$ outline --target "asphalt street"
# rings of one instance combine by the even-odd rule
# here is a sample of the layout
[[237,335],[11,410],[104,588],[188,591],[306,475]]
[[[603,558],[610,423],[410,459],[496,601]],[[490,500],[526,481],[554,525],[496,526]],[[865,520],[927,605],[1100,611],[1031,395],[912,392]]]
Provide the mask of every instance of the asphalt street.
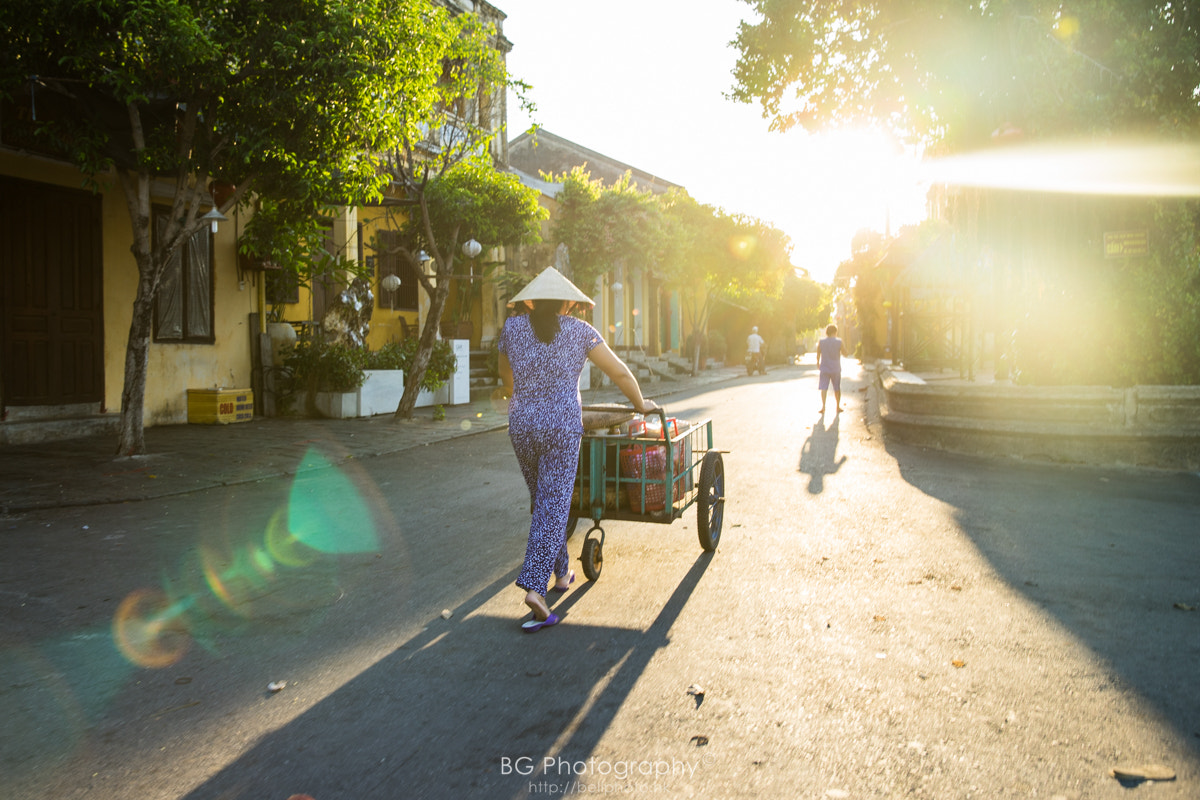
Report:
[[[668,411],[687,421],[711,417],[725,466],[727,493],[721,544],[714,555],[700,550],[693,510],[671,525],[604,521],[604,573],[551,601],[564,622],[532,635],[521,634],[523,592],[513,586],[525,545],[529,500],[503,430],[371,458],[339,460],[315,439],[303,459],[328,461],[327,469],[130,503],[32,510],[0,519],[0,589],[6,610],[0,629],[0,771],[6,799],[244,800],[598,796],[807,798],[922,797],[1192,798],[1200,796],[1200,545],[1200,478],[1189,474],[1042,465],[961,457],[888,444],[873,421],[866,383],[848,364],[844,412],[821,415],[810,363],[699,390],[670,400]],[[1112,767],[1165,764],[1175,780],[1119,782]],[[587,524],[580,524],[569,546],[577,560]],[[285,531],[311,531],[302,550]],[[39,563],[36,582],[21,569]]]

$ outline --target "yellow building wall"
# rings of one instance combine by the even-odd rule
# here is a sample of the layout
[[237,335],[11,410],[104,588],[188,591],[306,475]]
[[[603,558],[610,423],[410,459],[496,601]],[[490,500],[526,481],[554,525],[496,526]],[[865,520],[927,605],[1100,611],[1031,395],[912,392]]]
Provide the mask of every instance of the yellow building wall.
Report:
[[[392,309],[386,301],[386,294],[380,285],[380,256],[371,245],[377,232],[387,229],[385,216],[387,212],[381,208],[359,208],[357,216],[358,223],[362,228],[363,252],[361,258],[374,257],[376,265],[372,281],[372,289],[375,299],[375,305],[372,315],[370,330],[367,337],[368,350],[377,350],[387,343],[402,340],[406,324],[410,335],[419,335],[420,312],[416,310],[406,310]],[[404,319],[404,326],[399,320]]]
[[[232,221],[221,224],[214,241],[214,344],[150,344],[144,416],[146,426],[187,422],[186,391],[190,388],[250,388],[251,369],[249,315],[256,307],[256,290],[251,273],[239,282],[234,226]],[[99,176],[102,222],[104,347],[104,409],[110,413],[118,413],[123,389],[125,357],[137,283],[137,267],[131,251],[132,231],[125,199],[115,174]],[[0,151],[0,174],[71,188],[82,188],[82,176],[74,168],[48,159]],[[154,198],[166,203],[166,196]]]
[[[417,335],[421,311],[392,309],[380,284],[381,274],[378,254],[372,245],[373,238],[380,229],[387,229],[384,219],[385,211],[379,208],[341,208],[333,220],[331,238],[335,247],[348,258],[363,261],[368,258],[375,259],[375,269],[370,281],[375,304],[372,313],[370,329],[366,341],[369,350],[377,350],[389,342],[402,340],[406,324],[410,335]],[[322,321],[314,317],[312,292],[306,287],[300,286],[296,303],[265,306],[267,314],[277,316],[280,321],[294,323]],[[263,279],[259,273],[247,273],[248,282]],[[360,253],[358,243],[360,225],[363,245]],[[257,297],[257,283],[252,288],[252,296]],[[348,284],[348,277],[341,285]]]

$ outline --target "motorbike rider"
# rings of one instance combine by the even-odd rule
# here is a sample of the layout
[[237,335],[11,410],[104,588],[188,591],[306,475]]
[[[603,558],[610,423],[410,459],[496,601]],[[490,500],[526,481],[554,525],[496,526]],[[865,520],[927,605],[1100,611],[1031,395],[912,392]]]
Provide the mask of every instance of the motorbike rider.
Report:
[[751,333],[747,338],[747,349],[749,364],[749,369],[758,369],[765,372],[762,347],[766,341],[759,335],[757,326],[753,326]]

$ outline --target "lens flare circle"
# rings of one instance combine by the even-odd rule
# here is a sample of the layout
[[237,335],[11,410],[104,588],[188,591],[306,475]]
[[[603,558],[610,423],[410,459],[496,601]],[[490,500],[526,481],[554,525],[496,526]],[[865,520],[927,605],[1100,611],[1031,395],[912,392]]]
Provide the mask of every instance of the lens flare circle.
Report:
[[191,639],[181,622],[178,612],[162,591],[155,589],[140,589],[133,592],[122,601],[114,617],[113,628],[114,641],[122,654],[132,663],[149,668],[164,668],[178,662],[189,648]]
[[268,523],[264,536],[264,546],[275,562],[284,566],[296,568],[311,565],[318,555],[317,551],[307,546],[288,529],[286,521],[286,509],[280,507],[272,516]]
[[752,235],[730,237],[727,243],[727,248],[730,255],[739,260],[747,260],[752,256],[757,246],[757,238]]

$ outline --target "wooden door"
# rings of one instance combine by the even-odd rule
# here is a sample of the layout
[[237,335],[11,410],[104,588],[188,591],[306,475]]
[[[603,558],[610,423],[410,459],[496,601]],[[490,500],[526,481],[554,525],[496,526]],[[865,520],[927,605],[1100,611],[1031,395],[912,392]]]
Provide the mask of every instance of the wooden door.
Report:
[[93,193],[0,176],[0,399],[5,406],[58,405],[103,402],[103,345],[101,217],[100,197]]

